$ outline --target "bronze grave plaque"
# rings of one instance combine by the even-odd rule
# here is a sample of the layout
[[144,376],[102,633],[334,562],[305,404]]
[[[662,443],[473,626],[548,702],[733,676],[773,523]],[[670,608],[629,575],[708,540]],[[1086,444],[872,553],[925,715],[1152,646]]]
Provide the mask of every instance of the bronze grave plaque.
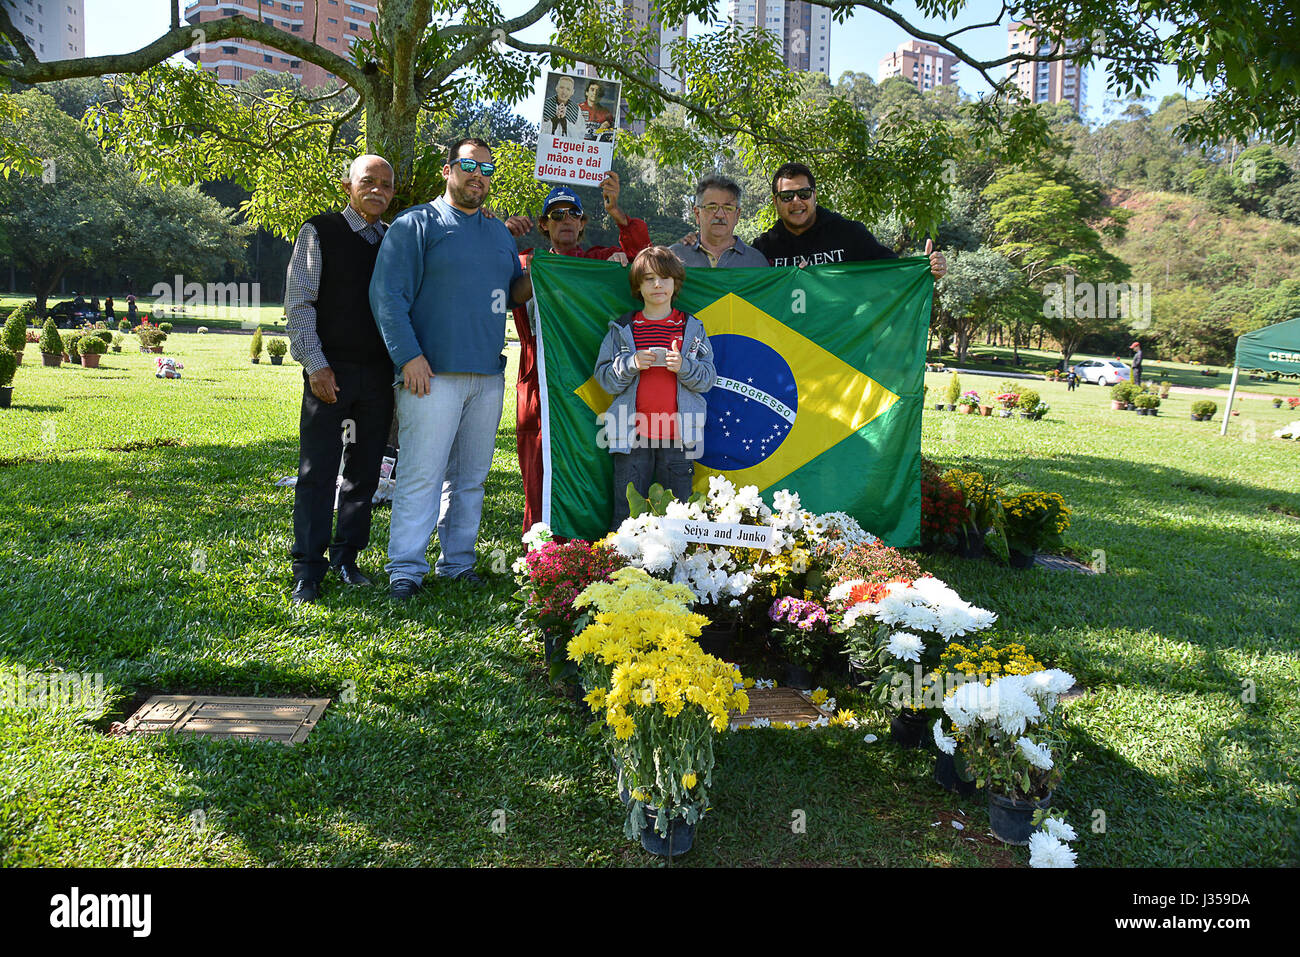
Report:
[[815,721],[823,717],[829,718],[834,717],[833,713],[812,703],[807,693],[790,688],[777,687],[761,689],[756,688],[746,689],[750,707],[744,715],[731,712],[731,729],[735,729],[753,724],[759,720],[790,723]]
[[167,732],[198,735],[214,738],[235,738],[276,741],[291,745],[304,741],[322,715],[331,699],[225,697],[206,695],[157,695],[150,698],[125,724],[126,733],[154,734]]

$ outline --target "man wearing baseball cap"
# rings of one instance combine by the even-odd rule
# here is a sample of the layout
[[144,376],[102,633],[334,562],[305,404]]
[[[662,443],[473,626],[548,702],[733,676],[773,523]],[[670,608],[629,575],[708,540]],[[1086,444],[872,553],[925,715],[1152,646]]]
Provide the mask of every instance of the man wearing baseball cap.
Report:
[[[581,244],[588,218],[579,195],[569,186],[557,185],[548,193],[537,227],[555,254],[613,261],[626,265],[637,253],[651,245],[648,227],[644,220],[628,216],[618,205],[620,182],[616,173],[610,172],[600,184],[605,209],[619,228],[620,245],[582,248]],[[513,312],[521,347],[517,386],[517,449],[525,493],[524,531],[541,521],[543,463],[540,427],[540,395],[536,362],[535,299],[529,298],[526,307],[516,307]],[[521,253],[521,262],[527,268],[534,250]]]
[[1132,384],[1136,386],[1141,386],[1142,351],[1138,341],[1133,341],[1129,347],[1134,353],[1131,364],[1132,376]]

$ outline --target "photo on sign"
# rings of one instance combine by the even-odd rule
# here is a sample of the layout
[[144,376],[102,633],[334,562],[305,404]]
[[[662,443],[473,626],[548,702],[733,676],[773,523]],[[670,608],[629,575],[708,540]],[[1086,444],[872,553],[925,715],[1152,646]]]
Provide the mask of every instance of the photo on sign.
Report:
[[620,84],[609,80],[600,80],[559,73],[549,73],[546,80],[544,102],[539,132],[568,140],[607,142],[612,143],[617,123],[616,115],[620,92]]

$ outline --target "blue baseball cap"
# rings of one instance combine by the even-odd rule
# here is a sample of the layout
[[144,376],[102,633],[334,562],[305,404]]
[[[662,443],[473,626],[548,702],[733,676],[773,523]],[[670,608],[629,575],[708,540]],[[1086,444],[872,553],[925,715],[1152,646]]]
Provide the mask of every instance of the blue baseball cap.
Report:
[[572,188],[564,186],[556,186],[549,193],[544,204],[542,214],[546,215],[556,203],[567,202],[573,204],[579,214],[585,214],[580,198]]

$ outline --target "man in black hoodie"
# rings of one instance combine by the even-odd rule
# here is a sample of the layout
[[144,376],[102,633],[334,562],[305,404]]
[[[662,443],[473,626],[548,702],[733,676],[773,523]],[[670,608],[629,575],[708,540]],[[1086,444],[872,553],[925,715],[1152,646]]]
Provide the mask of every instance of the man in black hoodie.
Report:
[[[860,223],[846,218],[815,203],[816,187],[812,171],[802,163],[787,163],[778,168],[772,181],[773,199],[779,220],[773,228],[755,238],[750,245],[766,256],[772,266],[807,265],[897,258],[897,253],[883,245]],[[947,268],[943,254],[933,250],[933,243],[928,239],[925,251],[930,260],[932,273],[937,280],[946,274]]]

